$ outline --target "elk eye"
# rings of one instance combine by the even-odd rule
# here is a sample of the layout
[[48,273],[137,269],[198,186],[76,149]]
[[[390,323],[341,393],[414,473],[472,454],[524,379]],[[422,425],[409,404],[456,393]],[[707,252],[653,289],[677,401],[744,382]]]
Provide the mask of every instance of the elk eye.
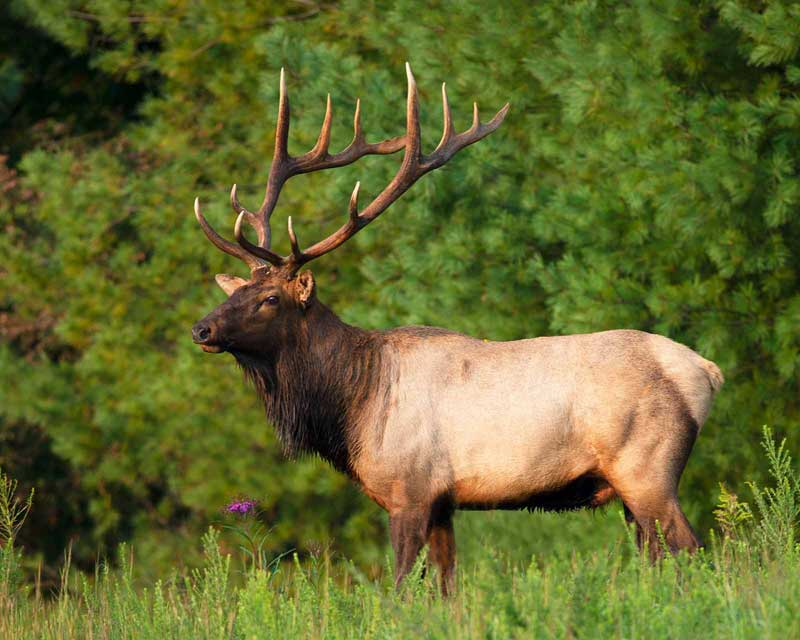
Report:
[[277,305],[279,301],[278,297],[273,295],[268,297],[264,300],[264,304],[268,305],[273,306]]

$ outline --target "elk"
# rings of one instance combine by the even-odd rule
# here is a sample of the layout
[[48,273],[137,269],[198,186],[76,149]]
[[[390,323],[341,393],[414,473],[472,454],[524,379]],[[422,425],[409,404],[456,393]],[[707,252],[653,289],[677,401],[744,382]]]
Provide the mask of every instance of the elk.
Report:
[[[497,130],[509,109],[508,103],[487,123],[481,124],[476,103],[471,128],[455,133],[446,91],[442,84],[444,123],[441,141],[429,156],[422,153],[416,82],[407,64],[406,135],[368,144],[360,125],[360,102],[356,103],[353,141],[343,151],[330,155],[331,96],[316,145],[302,156],[287,154],[290,111],[283,70],[281,74],[275,149],[262,206],[254,213],[240,205],[235,184],[230,193],[236,243],[222,238],[209,225],[195,200],[195,216],[210,241],[219,249],[244,261],[252,269],[249,280],[221,274],[215,278],[229,299],[192,327],[193,340],[209,353],[230,352],[255,386],[287,454],[316,453],[353,479],[369,497],[388,512],[398,586],[426,543],[445,595],[453,589],[455,566],[454,510],[517,509],[567,510],[600,506],[621,498],[628,521],[636,524],[638,544],[655,559],[661,554],[658,527],[669,551],[695,550],[700,543],[678,502],[679,479],[723,377],[718,367],[687,347],[660,336],[630,329],[492,343],[444,329],[416,325],[372,332],[346,324],[318,298],[313,274],[302,266],[337,248],[386,210],[423,175],[445,164],[460,150]],[[351,194],[348,219],[334,234],[302,250],[289,217],[290,255],[281,257],[271,249],[270,220],[284,182],[295,175],[347,165],[368,154],[391,154],[403,149],[404,155],[396,176],[366,207],[358,208],[359,183]],[[257,244],[244,236],[243,221],[256,230]]]

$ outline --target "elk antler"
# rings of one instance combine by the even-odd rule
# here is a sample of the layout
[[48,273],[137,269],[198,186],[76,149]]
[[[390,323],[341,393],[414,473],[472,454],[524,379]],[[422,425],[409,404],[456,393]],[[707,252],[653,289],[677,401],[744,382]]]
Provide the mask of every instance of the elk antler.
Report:
[[[486,124],[480,124],[477,102],[474,106],[472,127],[462,133],[454,134],[445,83],[442,87],[444,122],[442,138],[431,155],[422,155],[417,88],[410,66],[406,63],[408,90],[405,135],[376,143],[367,143],[360,126],[360,101],[357,101],[354,122],[354,137],[350,145],[338,154],[330,155],[328,151],[331,121],[331,102],[328,94],[325,118],[316,144],[308,153],[296,157],[288,156],[287,145],[290,114],[283,69],[281,71],[279,106],[275,149],[263,203],[255,214],[242,207],[238,200],[235,184],[231,192],[231,205],[238,215],[234,230],[238,245],[223,239],[210,226],[199,211],[199,202],[195,200],[195,213],[207,237],[220,249],[245,261],[252,270],[271,264],[286,270],[288,277],[292,277],[302,265],[335,249],[382,213],[423,175],[443,165],[461,149],[486,137],[500,126],[509,108],[508,103]],[[294,175],[347,165],[368,154],[390,154],[405,148],[400,169],[386,188],[359,213],[358,198],[360,183],[356,184],[350,199],[348,221],[335,232],[305,250],[301,250],[289,216],[288,229],[291,246],[291,255],[283,257],[271,251],[270,219],[284,182]],[[251,243],[243,234],[242,223],[245,219],[258,233],[258,244]]]

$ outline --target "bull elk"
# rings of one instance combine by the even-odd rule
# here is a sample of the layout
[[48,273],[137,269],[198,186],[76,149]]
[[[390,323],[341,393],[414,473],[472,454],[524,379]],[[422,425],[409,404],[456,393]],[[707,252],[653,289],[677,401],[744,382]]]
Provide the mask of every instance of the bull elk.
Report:
[[[193,339],[207,352],[232,354],[255,387],[287,453],[315,452],[354,480],[369,497],[388,512],[398,584],[409,571],[423,546],[428,543],[430,559],[438,568],[444,593],[452,589],[455,567],[455,544],[452,517],[456,509],[521,509],[566,510],[603,505],[619,496],[629,522],[635,522],[639,544],[659,556],[658,525],[670,551],[695,550],[700,543],[681,509],[677,494],[679,479],[723,377],[718,367],[688,348],[659,335],[627,330],[502,342],[483,341],[441,328],[413,326],[370,332],[345,323],[317,297],[313,274],[301,266],[334,250],[385,211],[423,175],[445,164],[459,151],[499,128],[510,106],[505,106],[487,123],[481,124],[476,104],[471,128],[455,133],[444,84],[442,88],[444,119],[442,139],[431,155],[422,154],[416,82],[407,64],[406,135],[374,143],[366,142],[356,102],[353,140],[343,151],[330,155],[331,96],[316,145],[302,156],[287,154],[290,109],[282,70],[275,148],[263,203],[255,214],[240,205],[235,184],[231,192],[236,243],[223,239],[209,226],[195,200],[195,215],[208,238],[217,248],[244,261],[251,269],[250,280],[219,274],[215,279],[229,298],[192,328]],[[368,154],[391,154],[403,149],[404,155],[398,173],[374,200],[360,210],[357,183],[349,202],[349,218],[335,233],[302,250],[289,217],[290,256],[280,256],[271,249],[270,219],[284,183],[294,175],[347,165]],[[257,244],[244,236],[244,221],[256,230]]]

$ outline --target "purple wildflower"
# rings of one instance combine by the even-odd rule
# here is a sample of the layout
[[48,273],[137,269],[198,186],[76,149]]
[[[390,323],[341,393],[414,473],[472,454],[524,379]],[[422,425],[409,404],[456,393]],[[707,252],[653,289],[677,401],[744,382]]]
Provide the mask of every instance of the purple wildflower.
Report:
[[255,500],[239,499],[241,500],[236,500],[227,505],[225,509],[228,513],[237,513],[242,515],[246,515],[254,511],[257,504]]

